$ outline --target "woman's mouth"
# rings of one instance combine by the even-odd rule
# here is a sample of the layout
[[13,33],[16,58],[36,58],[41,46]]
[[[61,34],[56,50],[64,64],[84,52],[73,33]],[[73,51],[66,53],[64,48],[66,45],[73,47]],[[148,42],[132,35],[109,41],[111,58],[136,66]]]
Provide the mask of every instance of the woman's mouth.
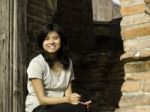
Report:
[[48,45],[49,48],[54,49],[55,47],[55,45]]

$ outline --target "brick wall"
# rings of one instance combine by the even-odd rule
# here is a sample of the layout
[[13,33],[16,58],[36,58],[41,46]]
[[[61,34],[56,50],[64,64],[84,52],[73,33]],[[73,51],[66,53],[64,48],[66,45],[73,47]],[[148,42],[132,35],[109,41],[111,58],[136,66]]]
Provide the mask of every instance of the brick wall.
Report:
[[122,94],[122,96],[119,103],[119,109],[116,110],[116,112],[149,112],[150,110],[150,88],[149,84],[150,80],[150,50],[149,52],[150,44],[150,27],[149,23],[150,21],[150,17],[149,13],[150,7],[149,8],[150,1],[148,0],[121,0],[121,7],[122,5],[121,11],[123,18],[121,24],[122,30],[121,32],[124,46],[124,50],[125,52],[121,57],[121,58],[125,63],[124,68],[125,74],[125,78],[124,76],[125,81],[122,86],[121,88]]
[[71,51],[84,52],[90,51],[94,44],[93,21],[92,18],[92,9],[91,0],[59,0],[58,3],[58,10],[56,14],[55,20],[63,26],[65,30],[65,34],[68,39],[69,43],[69,48],[70,46]]
[[120,31],[119,28],[120,19],[106,23],[100,23],[95,25],[96,32],[95,33],[95,45],[93,49],[89,52],[84,54],[79,53],[78,52],[76,58],[74,55],[74,60],[76,80],[75,79],[74,85],[75,89],[79,92],[84,96],[85,96],[85,99],[89,99],[93,101],[93,103],[91,107],[91,112],[114,112],[117,107],[118,107],[118,103],[121,96],[121,92],[120,89],[123,82],[124,73],[123,68],[123,64],[119,59],[120,56],[123,52],[122,42],[118,32]]
[[41,26],[45,25],[48,21],[52,20],[52,15],[49,9],[49,7],[47,1],[48,0],[29,0],[27,6],[27,44],[28,48],[27,51],[28,57],[27,59],[28,61],[38,54],[37,38],[36,37],[37,33]]
[[[118,106],[118,102],[120,98],[121,94],[120,90],[123,79],[123,63],[118,59],[122,53],[122,43],[120,35],[120,19],[112,21],[107,23],[93,24],[92,15],[91,0],[58,0],[58,8],[54,19],[64,27],[66,36],[68,39],[70,50],[70,54],[72,58],[74,66],[74,70],[76,79],[73,83],[74,90],[82,94],[84,99],[88,99],[93,101],[91,109],[91,112],[113,112]],[[28,3],[28,44],[28,61],[38,53],[36,42],[36,34],[39,28],[48,21],[52,19],[52,16],[48,8],[46,0],[43,3],[43,0],[30,0]]]

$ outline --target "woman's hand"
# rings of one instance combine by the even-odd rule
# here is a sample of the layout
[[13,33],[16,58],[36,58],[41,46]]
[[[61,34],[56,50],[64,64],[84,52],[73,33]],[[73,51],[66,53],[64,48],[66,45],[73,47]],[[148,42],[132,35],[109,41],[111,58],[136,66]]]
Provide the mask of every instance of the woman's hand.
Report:
[[92,102],[93,101],[88,100],[90,101],[82,102],[79,103],[86,105],[87,109],[89,109],[90,105]]
[[80,103],[81,95],[80,95],[76,93],[72,93],[70,97],[71,104],[77,105],[76,104]]

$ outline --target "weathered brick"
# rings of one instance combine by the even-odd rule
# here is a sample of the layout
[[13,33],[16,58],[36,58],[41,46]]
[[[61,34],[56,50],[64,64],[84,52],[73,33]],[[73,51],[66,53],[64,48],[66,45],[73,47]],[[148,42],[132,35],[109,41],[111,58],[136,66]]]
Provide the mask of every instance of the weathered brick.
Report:
[[124,92],[135,92],[140,91],[141,87],[141,85],[140,81],[128,81],[124,82],[121,88],[121,91]]
[[125,76],[125,80],[141,80],[150,79],[150,72],[141,72],[139,73],[126,73]]
[[129,28],[121,31],[122,39],[125,40],[132,39],[137,37],[142,36],[150,35],[150,26],[147,22],[147,24],[143,24],[142,26],[133,28]]
[[45,9],[44,10],[44,6],[42,9],[42,7],[31,4],[27,7],[29,8],[28,13],[28,15],[36,16],[40,18],[44,18],[45,17],[47,13]]
[[145,12],[149,14],[150,14],[150,0],[144,0],[146,9]]
[[41,7],[45,6],[45,4],[49,3],[45,0],[44,2],[45,2],[44,4],[42,0],[29,0],[28,3],[29,4],[35,4],[37,6],[43,6]]
[[[142,90],[145,92],[150,92],[150,79],[148,80],[144,80]],[[149,74],[150,74],[150,73],[149,72]]]
[[[150,18],[149,14],[145,13],[138,13],[140,14],[126,16],[123,17],[121,22],[121,26],[124,27],[129,27],[129,25],[132,26],[130,25],[142,24],[146,23],[150,23]],[[143,20],[143,18],[144,18],[144,19]]]
[[150,61],[140,61],[136,62],[132,62],[125,64],[124,69],[126,74],[127,73],[133,73],[146,72],[150,71]]
[[134,106],[139,106],[150,105],[150,96],[146,95],[138,95],[136,96],[122,96],[120,101],[119,104],[120,107],[126,107],[131,106],[129,107]]
[[132,51],[125,52],[125,53],[121,55],[120,60],[129,59],[133,59],[133,60],[137,59],[135,60],[145,59],[150,57],[150,50],[149,50],[145,48],[146,49]]
[[128,81],[124,82],[121,88],[121,91],[124,92],[135,92],[140,91],[141,87],[141,85],[140,81]]
[[133,107],[129,107],[123,108],[123,107],[116,110],[115,112],[150,112],[150,106],[137,106]]
[[129,6],[123,7],[121,9],[121,14],[124,16],[131,15],[144,12],[146,8],[145,9],[145,4],[138,4],[136,5]]
[[144,0],[144,2],[148,4],[149,2],[150,4],[150,0]]
[[120,0],[121,5],[123,6],[124,5],[135,4],[143,2],[143,0]]
[[150,48],[150,34],[149,36],[145,36],[137,38],[131,40],[127,40],[123,42],[124,48],[124,49],[126,52],[129,51],[134,51],[138,49]]

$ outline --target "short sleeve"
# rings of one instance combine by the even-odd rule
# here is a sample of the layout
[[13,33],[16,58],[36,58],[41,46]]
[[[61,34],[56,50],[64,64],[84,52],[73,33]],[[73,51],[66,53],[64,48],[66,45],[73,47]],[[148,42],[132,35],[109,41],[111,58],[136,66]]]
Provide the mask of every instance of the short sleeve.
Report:
[[42,64],[37,61],[31,61],[27,69],[28,78],[30,79],[33,78],[37,78],[42,79],[43,70],[42,69]]
[[70,81],[74,80],[75,79],[74,74],[73,67],[72,60],[70,60],[70,68],[71,72],[70,77]]

